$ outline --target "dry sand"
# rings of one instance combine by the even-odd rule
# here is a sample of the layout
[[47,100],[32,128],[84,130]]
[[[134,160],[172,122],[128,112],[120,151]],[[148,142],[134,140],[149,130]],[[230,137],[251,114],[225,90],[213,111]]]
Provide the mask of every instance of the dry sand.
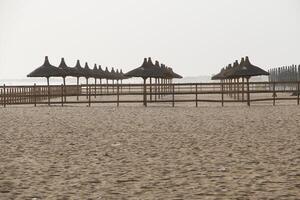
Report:
[[145,108],[141,106],[101,107],[86,107],[83,105],[71,107],[18,107],[0,108],[1,122],[0,147],[0,199],[130,199],[295,199],[300,198],[300,106],[290,105],[276,107],[260,105],[249,108],[245,105],[227,106],[223,108],[219,106],[190,107],[184,106],[178,107],[158,106]]

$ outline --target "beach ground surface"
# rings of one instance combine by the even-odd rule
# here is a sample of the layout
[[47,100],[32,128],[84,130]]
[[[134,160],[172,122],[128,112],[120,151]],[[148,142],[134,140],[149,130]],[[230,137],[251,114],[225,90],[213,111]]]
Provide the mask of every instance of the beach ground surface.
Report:
[[68,106],[62,107],[57,106],[19,107],[0,108],[0,199],[193,199],[296,199],[300,197],[300,106],[292,105],[279,106],[259,105],[248,107],[244,105],[228,106],[176,107],[154,106],[145,108],[141,106],[127,106],[115,107],[107,106],[81,107]]

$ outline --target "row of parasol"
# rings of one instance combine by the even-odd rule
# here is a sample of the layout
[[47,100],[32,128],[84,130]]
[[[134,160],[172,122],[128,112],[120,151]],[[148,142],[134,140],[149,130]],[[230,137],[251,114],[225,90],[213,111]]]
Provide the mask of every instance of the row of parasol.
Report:
[[[150,94],[152,91],[152,78],[156,79],[155,80],[155,87],[157,87],[157,84],[166,84],[171,83],[173,78],[182,78],[182,76],[174,72],[173,69],[163,64],[159,64],[157,60],[154,65],[151,58],[144,58],[143,64],[139,67],[125,74],[120,70],[114,70],[114,67],[110,72],[107,67],[104,71],[100,65],[95,64],[93,69],[90,69],[87,62],[86,62],[84,67],[81,67],[79,59],[74,67],[68,67],[63,57],[58,67],[51,65],[47,56],[45,58],[44,64],[36,69],[26,76],[31,77],[43,77],[47,78],[47,84],[49,88],[49,81],[50,77],[63,77],[63,84],[66,85],[66,77],[77,77],[77,89],[79,86],[79,81],[80,77],[86,78],[86,85],[88,85],[88,78],[95,78],[95,86],[97,83],[97,79],[100,79],[100,86],[102,83],[102,79],[106,79],[106,83],[108,86],[108,80],[112,80],[112,85],[116,79],[118,84],[120,79],[122,85],[122,80],[132,77],[140,77],[144,79],[144,102],[146,102],[146,95],[145,97],[146,89],[146,79],[150,77]],[[152,94],[150,96],[152,101]]]
[[62,58],[60,63],[58,67],[56,67],[50,64],[48,57],[46,55],[43,65],[39,67],[29,74],[26,76],[31,77],[46,77],[47,79],[47,85],[49,85],[49,78],[52,77],[61,77],[63,78],[64,86],[65,84],[65,78],[69,76],[72,77],[77,77],[77,84],[79,84],[79,78],[81,77],[85,77],[88,85],[88,79],[91,78],[95,78],[95,80],[100,79],[115,80],[119,81],[127,78],[122,71],[123,70],[115,70],[113,67],[110,72],[106,66],[106,70],[103,70],[100,65],[95,64],[93,69],[90,69],[87,62],[86,62],[84,67],[82,67],[79,60],[77,60],[76,65],[73,67],[68,67],[65,62],[64,58]]
[[[240,84],[239,80],[242,79],[242,100],[244,100],[244,79],[248,80],[247,81],[247,91],[249,91],[249,79],[254,76],[269,75],[269,73],[262,69],[252,64],[249,60],[248,56],[245,56],[247,57],[241,59],[240,64],[237,60],[232,64],[230,64],[224,68],[222,68],[220,72],[212,77],[211,79],[214,80],[220,80],[222,84],[223,83],[229,83],[224,85],[230,90],[234,89],[233,90],[234,94],[235,97],[237,91],[237,96],[239,100],[239,92]],[[249,92],[247,92],[248,98],[249,101],[249,97]],[[250,103],[248,100],[248,105],[250,105]]]
[[253,76],[269,75],[269,73],[262,69],[256,66],[252,65],[247,55],[245,58],[241,58],[240,64],[237,59],[233,64],[230,64],[224,68],[222,68],[220,72],[212,77],[212,80],[224,80],[244,78],[248,79]]
[[120,70],[112,68],[110,72],[107,67],[104,71],[100,65],[95,64],[93,69],[90,69],[87,62],[86,62],[84,67],[81,67],[79,59],[74,67],[68,67],[65,62],[64,58],[62,58],[60,63],[58,67],[51,65],[47,56],[45,58],[44,64],[36,69],[34,71],[27,75],[27,77],[43,77],[47,78],[47,83],[49,86],[49,77],[62,77],[65,86],[65,78],[69,76],[72,77],[77,77],[77,82],[79,85],[79,77],[86,77],[86,83],[88,84],[88,78],[94,78],[96,83],[97,79],[115,80],[117,81],[125,79],[132,77],[140,77],[145,80],[148,78],[157,78],[166,79],[181,78],[183,77],[173,71],[173,69],[168,67],[163,64],[160,65],[157,60],[154,65],[150,57],[148,60],[145,57],[143,64],[139,67],[125,74]]

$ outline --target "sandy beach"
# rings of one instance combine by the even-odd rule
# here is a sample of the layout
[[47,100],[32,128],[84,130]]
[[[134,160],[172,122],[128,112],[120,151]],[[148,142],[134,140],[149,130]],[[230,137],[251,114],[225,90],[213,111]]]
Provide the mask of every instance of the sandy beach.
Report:
[[280,106],[254,106],[250,107],[237,105],[222,108],[217,106],[189,107],[147,107],[137,106],[109,107],[70,107],[13,107],[0,109],[1,120],[0,155],[0,199],[298,199],[300,195],[300,107],[292,105]]

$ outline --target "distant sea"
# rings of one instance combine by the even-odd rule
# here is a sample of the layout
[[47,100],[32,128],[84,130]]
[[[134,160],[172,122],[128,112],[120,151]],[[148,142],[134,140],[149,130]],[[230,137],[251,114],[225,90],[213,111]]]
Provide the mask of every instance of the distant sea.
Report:
[[[16,85],[25,85],[27,86],[36,84],[37,85],[47,85],[46,78],[24,78],[22,79],[0,79],[0,85],[4,84],[9,86]],[[197,83],[216,82],[211,80],[211,76],[196,76],[194,77],[185,77],[181,79],[174,79],[173,83]],[[142,79],[140,78],[132,78],[124,80],[123,79],[123,83],[143,83]],[[62,82],[62,78],[50,78],[50,84],[53,85],[60,85],[64,82]],[[66,79],[66,84],[72,85],[72,84],[76,85],[76,78],[68,77]],[[252,81],[268,81],[267,77],[256,77],[249,79]],[[86,81],[84,78],[80,78],[80,83],[85,85]],[[88,83],[93,84],[94,83],[94,79],[90,78]],[[106,83],[106,80],[102,80],[102,83]],[[98,85],[99,84],[99,80],[97,80]]]

